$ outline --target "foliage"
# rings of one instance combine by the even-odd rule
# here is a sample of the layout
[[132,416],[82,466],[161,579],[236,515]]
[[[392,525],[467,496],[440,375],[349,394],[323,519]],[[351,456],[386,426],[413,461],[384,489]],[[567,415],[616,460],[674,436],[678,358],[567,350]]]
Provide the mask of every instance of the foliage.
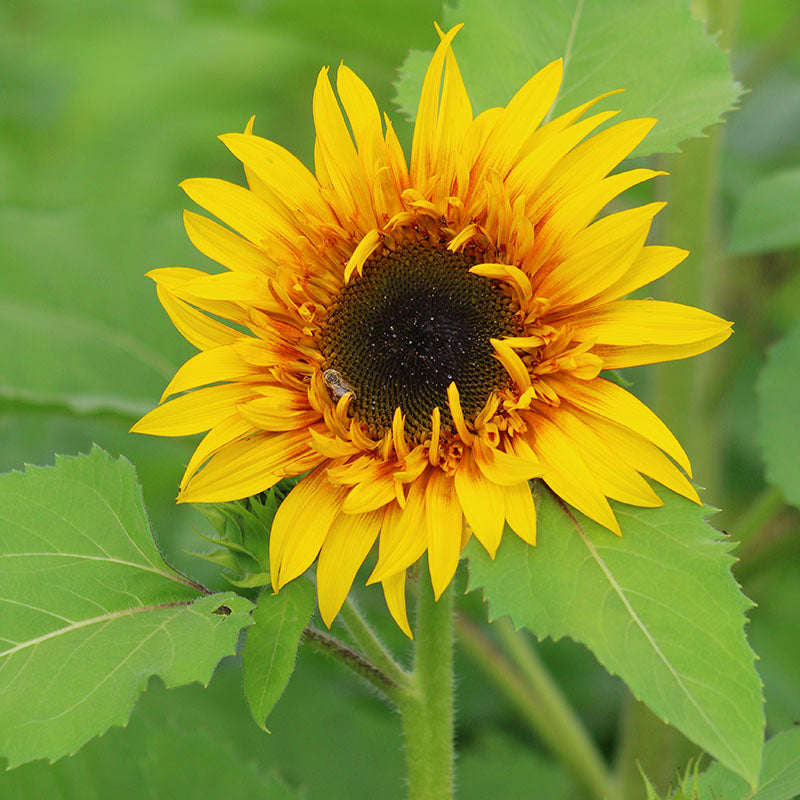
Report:
[[666,505],[656,510],[617,505],[615,509],[623,532],[619,539],[577,512],[565,509],[549,491],[537,486],[538,524],[541,530],[536,548],[530,548],[514,536],[506,536],[493,562],[480,547],[470,544],[470,589],[481,588],[489,607],[490,619],[508,615],[516,626],[526,626],[541,638],[568,636],[587,645],[611,673],[621,675],[636,697],[734,771],[753,783],[758,773],[763,729],[761,686],[744,633],[744,612],[749,606],[730,573],[730,544],[703,521],[704,509],[663,489],[659,492]]
[[[702,23],[692,18],[687,3],[665,0],[636,4],[623,0],[605,0],[601,3],[578,0],[548,0],[533,4],[479,0],[462,0],[456,6],[444,8],[445,29],[462,22],[466,25],[457,42],[457,55],[476,111],[506,104],[517,89],[541,66],[563,56],[565,79],[553,112],[555,116],[609,91],[624,88],[624,97],[614,96],[605,106],[624,109],[614,121],[641,116],[655,116],[660,122],[634,153],[634,157],[676,151],[679,142],[700,135],[732,108],[742,90],[731,78],[726,57],[704,30]],[[413,117],[416,105],[429,52],[412,52],[402,68],[396,99],[402,110]]]
[[[52,452],[90,453],[0,476],[0,748],[13,770],[0,775],[2,797],[213,797],[249,793],[277,798],[401,795],[400,729],[380,701],[301,644],[302,630],[313,616],[312,584],[301,580],[271,595],[266,534],[281,494],[215,509],[176,508],[172,498],[193,443],[132,437],[126,429],[154,400],[190,349],[174,332],[143,273],[156,264],[206,266],[181,231],[179,180],[194,174],[241,178],[213,135],[240,129],[257,112],[256,130],[313,162],[310,92],[319,66],[344,61],[364,78],[390,113],[396,67],[406,59],[396,97],[410,115],[433,26],[467,22],[455,45],[476,109],[503,103],[543,63],[566,54],[566,81],[556,112],[613,88],[627,89],[603,102],[626,116],[655,115],[661,120],[636,155],[672,152],[728,114],[740,96],[723,52],[682,0],[543,0],[534,4],[466,0],[442,13],[441,2],[228,3],[216,0],[119,4],[25,0],[1,6],[0,225],[0,467],[52,462]],[[798,720],[800,695],[798,514],[779,503],[767,517],[747,510],[771,486],[796,507],[800,502],[795,402],[798,368],[800,83],[795,0],[743,1],[733,55],[734,71],[748,90],[722,136],[714,127],[701,161],[653,160],[687,182],[689,203],[669,205],[659,218],[676,231],[687,219],[700,226],[711,247],[695,269],[697,286],[725,282],[715,295],[670,298],[700,304],[737,322],[737,332],[718,359],[698,361],[706,400],[678,397],[702,434],[683,437],[689,454],[719,465],[719,476],[697,474],[731,539],[713,532],[699,507],[665,494],[666,506],[656,511],[625,510],[620,541],[542,495],[538,548],[529,551],[507,535],[494,562],[471,546],[470,593],[458,603],[473,620],[484,620],[483,593],[494,616],[508,614],[543,638],[538,653],[606,754],[625,733],[624,691],[576,640],[656,711],[719,760],[671,791],[702,800],[786,800],[800,793]],[[534,786],[553,800],[578,796],[576,780],[524,726],[524,717],[462,649],[459,653],[459,797],[523,796]],[[381,591],[371,587],[358,600],[382,638],[398,650],[407,643],[386,621]],[[645,768],[652,797],[666,797],[685,765],[649,752],[663,770]],[[746,613],[767,701],[768,734],[760,769],[760,689],[743,629]],[[618,376],[659,411],[659,394],[648,369]],[[642,796],[642,779],[634,764],[619,765],[626,798]],[[710,4],[733,42],[735,2]],[[407,149],[410,127],[402,114],[390,114]],[[130,464],[91,447],[94,442],[135,462],[141,487]],[[713,197],[711,217],[696,219],[703,197]],[[336,622],[332,633],[352,647],[352,633]]]
[[135,700],[151,675],[160,675],[168,687],[196,681],[207,683],[219,659],[234,652],[238,630],[250,624],[248,601],[232,593],[210,594],[166,565],[152,537],[133,468],[124,460],[114,461],[97,448],[88,457],[60,458],[54,468],[29,467],[25,474],[13,472],[1,478],[0,503],[4,509],[0,531],[0,554],[4,566],[0,576],[0,590],[4,611],[0,625],[0,750],[11,766],[42,757],[54,760],[75,751],[91,737],[102,733],[111,725],[125,725]]

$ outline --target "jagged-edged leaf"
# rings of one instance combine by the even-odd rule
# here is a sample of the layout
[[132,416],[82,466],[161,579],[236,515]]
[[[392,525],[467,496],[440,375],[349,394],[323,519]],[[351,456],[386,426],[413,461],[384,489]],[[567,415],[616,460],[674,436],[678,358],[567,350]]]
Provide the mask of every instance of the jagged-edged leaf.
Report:
[[800,168],[783,170],[759,181],[744,195],[731,227],[729,249],[732,254],[740,255],[772,251],[800,246]]
[[800,447],[800,427],[797,423],[796,400],[800,391],[800,322],[785,337],[774,345],[769,351],[757,385],[758,407],[758,436],[766,466],[767,479],[781,490],[787,500],[800,508],[800,459],[796,458]]
[[666,505],[652,510],[617,504],[613,505],[624,534],[619,538],[575,511],[569,510],[538,483],[535,488],[539,520],[538,546],[531,548],[512,535],[506,535],[493,563],[483,549],[470,542],[470,589],[482,589],[492,618],[509,615],[515,625],[527,627],[541,638],[568,636],[588,646],[610,673],[618,674],[653,711],[750,783],[754,783],[759,771],[764,722],[760,682],[744,632],[745,612],[751,604],[742,594],[731,573],[730,544],[703,520],[709,511],[662,488],[656,489]]
[[243,690],[254,719],[262,729],[267,730],[265,720],[284,691],[293,671],[301,635],[313,612],[315,595],[313,584],[306,579],[302,578],[290,582],[275,596],[267,589],[261,594],[253,614],[254,621],[243,650]]
[[793,800],[800,795],[800,729],[796,728],[776,734],[764,746],[762,767],[758,779],[757,790],[752,791],[744,780],[718,763],[713,764],[699,779],[699,800]]
[[[732,108],[742,90],[730,74],[727,56],[706,32],[702,23],[693,18],[685,0],[654,0],[644,3],[633,0],[539,0],[533,4],[508,0],[463,0],[454,7],[444,6],[444,28],[464,22],[454,46],[475,111],[506,104],[527,79],[548,62],[563,56],[566,76],[554,111],[556,115],[613,89],[626,89],[624,96],[612,98],[606,106],[623,109],[617,120],[645,116],[658,117],[658,124],[633,154],[637,156],[677,151],[680,141],[699,136]],[[413,52],[400,70],[396,101],[404,112],[414,117],[429,54]]]
[[71,753],[113,725],[125,725],[136,700],[151,675],[159,675],[168,687],[197,681],[207,683],[219,659],[234,652],[239,629],[251,623],[250,602],[232,593],[210,594],[173,569],[163,560],[152,534],[134,468],[124,459],[115,460],[97,447],[88,456],[57,457],[55,467],[32,467],[0,476],[0,753],[12,766],[41,757],[54,760]]

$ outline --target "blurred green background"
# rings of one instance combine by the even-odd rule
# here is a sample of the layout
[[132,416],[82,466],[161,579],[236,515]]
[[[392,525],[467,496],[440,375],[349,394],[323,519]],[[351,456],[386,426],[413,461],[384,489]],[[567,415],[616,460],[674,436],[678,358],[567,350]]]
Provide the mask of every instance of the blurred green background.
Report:
[[[311,95],[318,69],[344,61],[367,82],[409,146],[411,125],[392,110],[393,82],[409,48],[431,49],[442,3],[423,0],[377,3],[240,0],[2,0],[0,15],[0,469],[52,463],[54,453],[87,452],[93,441],[136,464],[159,541],[171,562],[215,586],[226,586],[210,567],[184,551],[201,547],[191,528],[205,524],[196,510],[173,505],[176,486],[195,442],[128,435],[127,428],[156,402],[168,378],[194,350],[179,337],[157,302],[147,269],[166,265],[217,269],[191,247],[182,229],[181,212],[188,202],[177,185],[185,177],[210,176],[242,181],[241,168],[214,136],[241,128],[256,113],[255,132],[281,143],[309,163],[313,145]],[[735,74],[748,90],[728,124],[676,155],[657,159],[673,176],[673,204],[697,202],[697,224],[687,227],[684,216],[660,216],[658,241],[693,248],[693,256],[662,290],[671,300],[701,305],[736,322],[736,335],[718,352],[684,365],[634,371],[635,388],[683,439],[709,503],[724,510],[714,523],[737,534],[737,525],[757,527],[739,552],[747,555],[739,576],[748,595],[758,602],[749,631],[766,689],[771,730],[780,730],[800,720],[800,646],[797,641],[798,516],[767,489],[759,450],[756,387],[766,352],[800,317],[800,197],[800,20],[796,0],[711,2],[712,29],[722,26]],[[258,732],[240,699],[236,663],[224,665],[208,691],[194,687],[167,693],[154,682],[136,710],[129,731],[114,730],[54,770],[37,764],[0,776],[0,796],[71,796],[69,787],[101,762],[118,770],[120,796],[141,797],[141,766],[180,756],[181,726],[208,745],[217,737],[224,757],[208,761],[266,774],[274,769],[292,786],[307,786],[309,798],[403,796],[400,724],[375,697],[305,650],[296,675],[270,721],[272,737]],[[542,797],[572,797],[572,784],[465,656],[459,656],[459,781],[463,798],[484,798],[502,781],[508,797],[527,796],[527,787],[539,785]],[[542,644],[542,653],[609,755],[626,693],[582,647],[566,642]],[[784,238],[758,242],[758,219],[775,219],[775,194],[759,186],[776,175],[788,185]],[[702,383],[700,406],[688,410],[673,387]],[[156,750],[146,745],[155,730],[170,732]],[[217,789],[211,781],[197,787],[195,797],[211,796]],[[480,617],[479,598],[468,596],[465,605]],[[361,599],[367,607],[383,604],[375,592]],[[763,519],[747,515],[760,498]]]

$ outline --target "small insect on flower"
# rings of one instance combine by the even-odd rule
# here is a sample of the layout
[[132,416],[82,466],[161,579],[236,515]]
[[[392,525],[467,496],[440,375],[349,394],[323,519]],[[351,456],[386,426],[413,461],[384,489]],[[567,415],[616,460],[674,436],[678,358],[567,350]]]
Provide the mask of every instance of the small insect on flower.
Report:
[[323,379],[331,394],[334,400],[338,400],[348,393],[352,394],[354,399],[357,397],[354,389],[343,377],[336,369],[326,369],[323,373]]

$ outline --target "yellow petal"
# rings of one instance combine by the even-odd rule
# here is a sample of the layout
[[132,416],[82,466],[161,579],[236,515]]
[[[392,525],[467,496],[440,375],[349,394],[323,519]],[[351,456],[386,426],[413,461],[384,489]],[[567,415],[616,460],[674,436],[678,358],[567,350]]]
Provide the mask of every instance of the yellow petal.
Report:
[[376,228],[372,229],[361,240],[348,261],[344,273],[344,279],[345,283],[349,282],[352,276],[353,272],[357,271],[360,276],[362,273],[363,267],[366,261],[372,254],[381,242],[381,238]]
[[274,142],[260,137],[247,134],[231,133],[219,137],[232,153],[251,169],[259,178],[284,200],[289,209],[302,209],[310,212],[321,220],[327,222],[334,219],[327,203],[322,196],[319,184],[313,174],[290,152]]
[[160,402],[169,396],[175,394],[204,385],[226,381],[235,381],[253,377],[257,375],[258,371],[238,356],[231,346],[223,345],[199,353],[191,358],[182,365],[163,392]]
[[[268,296],[267,284],[260,276],[253,273],[233,272],[225,272],[220,274],[209,275],[204,273],[192,279],[170,287],[176,295],[194,304],[202,307],[202,300],[217,300],[250,305],[258,307],[272,299]],[[160,274],[165,271],[159,270]]]
[[319,165],[321,161],[322,170],[342,205],[346,218],[363,223],[358,230],[362,234],[376,225],[372,207],[371,186],[357,153],[329,81],[327,67],[319,72],[313,98],[313,113],[317,139],[315,155],[318,176],[321,180]]
[[632,468],[652,478],[673,491],[699,504],[701,502],[695,489],[678,468],[657,447],[644,437],[621,425],[604,418],[573,409],[574,413],[582,418],[613,451]]
[[617,535],[621,535],[619,525],[596,479],[579,454],[580,443],[575,442],[547,417],[543,415],[527,415],[526,418],[531,420],[530,428],[533,432],[532,447],[546,468],[542,478],[560,498]]
[[156,282],[159,289],[164,288],[170,292],[177,298],[188,302],[202,310],[235,322],[246,327],[250,320],[247,312],[244,307],[260,299],[267,299],[266,286],[254,273],[240,273],[227,272],[214,275],[210,275],[199,270],[184,268],[162,268],[149,271],[146,275]]
[[501,177],[505,177],[517,159],[521,150],[531,135],[545,117],[557,97],[563,74],[563,63],[561,59],[557,59],[540,70],[519,89],[503,111],[487,138],[478,163],[490,165]]
[[325,538],[320,551],[316,570],[318,602],[321,615],[325,624],[329,627],[338,613],[349,592],[356,574],[377,538],[383,515],[383,511],[375,511],[364,514],[339,514],[334,520]]
[[603,360],[603,369],[619,369],[628,367],[683,359],[706,352],[724,342],[730,335],[730,330],[725,329],[715,336],[687,344],[673,345],[654,344],[633,346],[596,345],[592,348],[592,352]]
[[342,64],[337,71],[337,90],[351,127],[360,158],[368,175],[374,175],[383,163],[384,143],[379,109],[371,92],[364,82],[351,70]]
[[393,618],[402,631],[411,639],[413,639],[413,635],[408,622],[406,607],[406,572],[403,570],[381,581],[387,606]]
[[537,146],[527,154],[511,171],[506,182],[509,191],[516,195],[524,193],[529,196],[538,190],[548,176],[573,148],[596,128],[619,112],[609,111],[595,115],[551,136],[541,138]]
[[615,449],[610,447],[595,431],[591,425],[584,423],[580,417],[572,414],[562,406],[551,411],[549,415],[556,425],[575,443],[580,455],[606,496],[627,504],[645,507],[660,507],[663,503],[646,481],[626,463],[625,458]]
[[662,204],[650,204],[646,206],[609,215],[588,228],[573,239],[563,261],[553,268],[536,289],[536,294],[548,298],[551,310],[563,305],[575,305],[592,298],[624,275],[640,254],[651,226],[653,216]]
[[401,509],[397,506],[387,508],[380,539],[378,561],[375,568],[367,581],[367,585],[383,580],[400,571],[404,571],[421,557],[428,545],[426,525],[425,493],[428,477],[424,474],[410,485],[405,509]]
[[[559,198],[558,203],[553,205],[545,218],[537,229],[537,253],[534,263],[538,266],[562,259],[561,249],[574,245],[576,238],[589,232],[587,227],[604,207],[621,193],[638,184],[667,173],[645,169],[636,169],[614,174],[565,194]],[[641,207],[651,209],[650,218],[667,204],[662,202]],[[604,217],[590,227],[600,226],[607,219]],[[615,226],[614,231],[619,235],[626,235]]]
[[455,473],[454,482],[458,500],[467,522],[474,533],[492,559],[494,558],[502,536],[505,518],[504,513],[503,488],[485,478],[469,453],[465,453]]
[[528,458],[520,457],[515,454],[505,452],[497,448],[492,448],[477,438],[473,445],[473,455],[479,468],[486,478],[494,483],[503,486],[512,485],[542,475],[543,465],[532,457]]
[[[452,40],[463,25],[457,25],[443,36],[426,71],[417,112],[410,161],[411,184],[420,187],[425,186],[429,177],[436,173],[437,159],[439,153],[437,135],[440,124],[440,98],[442,82],[442,73]],[[455,101],[456,93],[451,90],[451,96]],[[460,114],[459,119],[464,119]]]
[[277,236],[291,239],[296,233],[286,220],[257,195],[247,189],[219,179],[205,178],[196,178],[183,181],[180,185],[191,199],[252,242],[257,245],[271,241]]
[[425,496],[426,522],[428,537],[428,561],[434,596],[437,601],[449,584],[457,568],[460,554],[463,525],[462,511],[456,493],[453,479],[447,476],[440,469],[432,469]]
[[179,495],[178,502],[223,502],[251,496],[265,490],[276,483],[282,476],[299,474],[314,465],[313,458],[318,464],[324,458],[310,448],[307,430],[282,433],[261,433],[232,443],[222,448],[212,456],[206,465],[190,479]]
[[176,398],[160,405],[147,414],[131,428],[131,432],[165,436],[184,436],[208,430],[231,414],[236,404],[254,397],[256,393],[250,384],[232,383],[202,388]]
[[230,270],[267,274],[274,274],[274,266],[262,251],[246,240],[202,215],[186,210],[184,214],[184,225],[189,238],[196,248],[205,255]]
[[195,450],[187,466],[180,483],[180,489],[183,490],[189,481],[205,461],[225,446],[256,432],[251,425],[238,414],[233,414],[224,419],[212,428],[201,441]]
[[264,394],[237,406],[238,413],[254,427],[266,431],[284,431],[307,427],[320,419],[321,415],[310,407],[306,393],[281,385],[270,385],[262,389]]
[[221,323],[192,307],[163,286],[157,286],[157,294],[160,302],[178,331],[192,344],[200,350],[205,350],[227,344],[231,344],[242,337],[242,333]]
[[536,510],[530,484],[526,481],[521,483],[514,484],[504,487],[504,503],[506,519],[510,528],[524,541],[531,545],[536,545],[537,523]]
[[731,334],[731,323],[700,309],[675,303],[653,300],[618,300],[587,311],[583,311],[570,319],[575,339],[579,341],[591,340],[603,344],[631,346],[659,344],[664,345],[681,345],[701,341],[722,335],[726,338]]
[[328,481],[324,466],[321,465],[300,481],[291,491],[280,505],[274,519],[270,535],[270,565],[273,588],[276,592],[289,581],[303,573],[311,564],[317,556],[336,516],[340,511],[344,490],[333,485]]
[[[534,209],[540,209],[552,204],[562,196],[584,188],[591,182],[603,178],[628,155],[640,143],[655,124],[656,120],[652,118],[643,118],[623,121],[602,131],[579,145],[561,160],[541,187],[541,194]],[[538,216],[537,211],[532,209],[531,216]]]
[[645,246],[633,264],[623,276],[595,298],[597,304],[615,300],[663,276],[684,260],[688,256],[689,251],[674,247],[664,246]]
[[597,415],[611,420],[632,430],[654,443],[674,459],[691,475],[691,467],[688,457],[673,435],[659,418],[644,404],[623,388],[600,377],[586,381],[577,381],[557,375],[548,376],[548,383],[559,396],[566,399],[579,408]]

